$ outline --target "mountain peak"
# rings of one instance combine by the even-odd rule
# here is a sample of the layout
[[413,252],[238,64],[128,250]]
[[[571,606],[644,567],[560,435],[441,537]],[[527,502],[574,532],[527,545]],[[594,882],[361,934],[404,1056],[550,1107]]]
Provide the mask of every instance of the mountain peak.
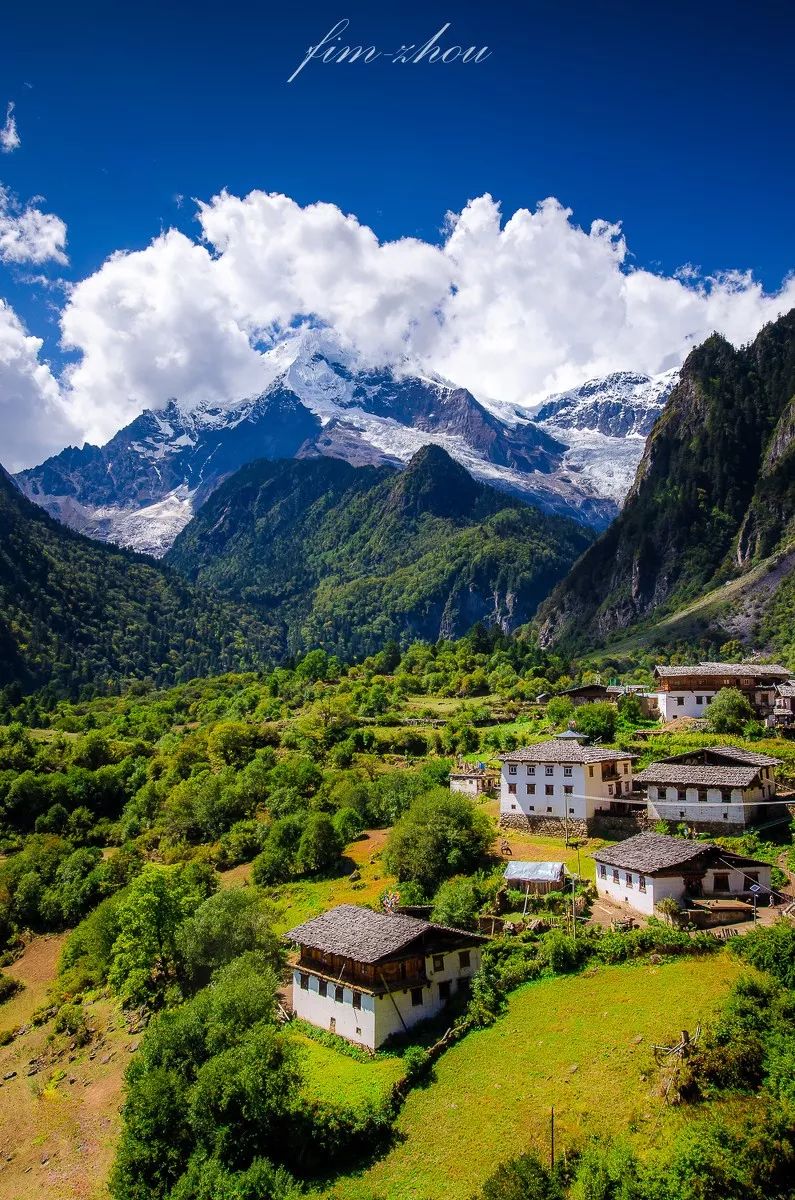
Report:
[[406,515],[416,517],[427,515],[457,519],[470,514],[482,490],[466,469],[454,460],[442,447],[430,444],[422,448],[414,454],[405,470],[400,473],[391,491],[390,504]]

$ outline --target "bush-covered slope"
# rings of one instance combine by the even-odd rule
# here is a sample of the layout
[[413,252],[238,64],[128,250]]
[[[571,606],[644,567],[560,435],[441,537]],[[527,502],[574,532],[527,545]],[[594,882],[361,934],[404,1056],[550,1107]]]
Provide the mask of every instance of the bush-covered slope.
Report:
[[674,611],[721,584],[751,569],[766,557],[783,554],[795,538],[795,310],[762,330],[751,346],[737,350],[716,334],[691,353],[683,368],[680,381],[653,430],[624,510],[549,598],[539,614],[540,637],[545,644],[594,645],[616,633]]
[[135,554],[103,546],[64,528],[21,495],[5,472],[0,467],[0,688],[15,684],[26,690],[47,685],[59,693],[74,694],[127,680],[148,678],[162,685],[217,671],[245,669],[261,665],[274,649],[272,635],[258,618],[241,613],[230,605],[204,596],[180,577]]
[[278,624],[290,652],[318,644],[348,657],[374,651],[387,641],[458,636],[480,620],[510,629],[528,620],[540,602],[592,539],[590,532],[570,520],[547,516],[476,481],[439,447],[429,446],[418,452],[404,472],[372,467],[355,468],[340,460],[328,459],[255,463],[242,469],[212,496],[175,543],[166,560],[189,577],[250,605]]

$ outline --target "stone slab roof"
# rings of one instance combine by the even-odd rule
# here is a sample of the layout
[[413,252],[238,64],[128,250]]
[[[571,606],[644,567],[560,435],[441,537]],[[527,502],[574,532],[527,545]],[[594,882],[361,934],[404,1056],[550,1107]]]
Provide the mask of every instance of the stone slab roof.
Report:
[[789,681],[789,682],[777,685],[777,693],[783,697],[795,697],[795,682]]
[[593,746],[584,746],[574,739],[551,739],[535,745],[504,753],[498,756],[503,761],[512,762],[574,764],[587,764],[607,761],[635,759],[637,756],[625,751],[615,750]]
[[695,677],[708,676],[742,676],[768,679],[777,677],[783,680],[788,679],[791,673],[787,668],[776,664],[734,664],[711,662],[702,662],[688,666],[674,665],[655,665],[655,673],[661,678]]
[[336,907],[294,928],[284,935],[285,939],[309,948],[370,964],[400,952],[423,935],[430,933],[453,933],[461,936],[473,944],[487,939],[481,935],[436,924],[408,916],[375,911],[361,906],[344,904]]
[[704,765],[664,762],[655,762],[633,776],[635,783],[717,787],[748,788],[758,777],[759,767],[746,765],[735,766],[712,764]]
[[739,747],[722,745],[705,748],[706,752],[711,755],[743,764],[748,765],[771,767],[781,765],[783,760],[771,756],[752,751]]

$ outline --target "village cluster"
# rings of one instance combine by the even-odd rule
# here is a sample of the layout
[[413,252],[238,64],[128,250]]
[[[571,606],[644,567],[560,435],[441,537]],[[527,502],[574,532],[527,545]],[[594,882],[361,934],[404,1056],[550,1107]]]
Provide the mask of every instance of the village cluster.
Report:
[[[615,842],[594,852],[597,896],[618,912],[652,916],[664,900],[672,901],[694,926],[726,925],[756,915],[757,906],[789,901],[772,890],[770,865],[697,838],[695,834],[738,835],[780,814],[795,798],[776,784],[777,758],[731,745],[717,745],[668,757],[634,772],[635,754],[588,743],[584,734],[570,728],[543,742],[501,754],[500,774],[482,765],[452,771],[449,787],[474,797],[499,790],[499,820],[501,828],[563,838],[568,846],[597,835]],[[292,1005],[297,1017],[373,1049],[441,1011],[456,991],[466,990],[479,965],[485,934],[448,928],[406,913],[342,905],[293,929],[286,938],[299,948],[293,971]],[[655,667],[656,691],[588,683],[565,692],[575,705],[636,693],[646,715],[668,722],[681,717],[703,717],[707,703],[723,688],[735,688],[748,699],[757,717],[771,727],[792,728],[795,685],[786,667],[703,662],[695,666]],[[505,871],[506,886],[529,894],[565,890],[568,878],[563,862],[508,862]],[[654,831],[662,821],[677,828],[682,837]]]

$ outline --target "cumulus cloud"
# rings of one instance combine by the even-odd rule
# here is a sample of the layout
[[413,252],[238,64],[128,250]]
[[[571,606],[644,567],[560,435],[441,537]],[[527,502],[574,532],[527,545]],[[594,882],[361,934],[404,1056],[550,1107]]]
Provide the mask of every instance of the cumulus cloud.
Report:
[[21,144],[14,115],[15,104],[10,100],[7,106],[6,119],[4,124],[0,129],[0,150],[5,153],[10,153],[19,148]]
[[42,340],[29,334],[11,307],[0,298],[0,462],[7,470],[14,471],[38,461],[44,456],[59,450],[71,440],[76,440],[80,431],[73,427],[62,400],[59,385],[48,366],[41,358]]
[[224,192],[198,206],[199,238],[170,229],[141,251],[114,254],[97,272],[72,287],[62,314],[62,341],[78,357],[61,382],[72,423],[91,441],[104,441],[145,407],[158,407],[174,396],[186,407],[205,401],[231,400],[255,393],[269,382],[273,369],[264,354],[285,332],[307,320],[332,325],[368,364],[395,363],[436,372],[470,389],[479,397],[530,406],[548,394],[614,370],[633,369],[655,374],[680,364],[690,348],[717,328],[736,344],[750,340],[764,323],[795,305],[795,279],[789,277],[776,294],[767,294],[750,275],[731,272],[706,279],[688,266],[670,277],[634,267],[623,229],[603,219],[583,230],[569,211],[553,198],[503,219],[498,203],[488,194],[471,201],[461,213],[448,215],[440,244],[408,238],[382,243],[370,228],[330,203],[301,206],[286,196],[256,191],[242,198]]
[[9,192],[0,185],[0,262],[20,264],[25,263],[40,264],[50,261],[65,265],[69,262],[65,252],[67,228],[64,222],[54,214],[42,212],[33,201],[24,206]]

